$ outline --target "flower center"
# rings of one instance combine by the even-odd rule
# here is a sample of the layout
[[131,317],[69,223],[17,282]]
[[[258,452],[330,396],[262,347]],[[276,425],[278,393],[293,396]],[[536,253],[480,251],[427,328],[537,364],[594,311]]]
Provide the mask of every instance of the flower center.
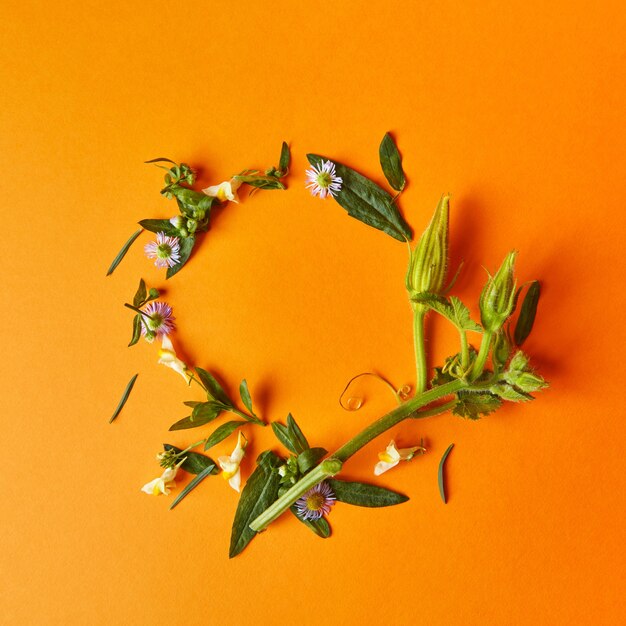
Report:
[[324,171],[318,174],[316,181],[318,186],[322,188],[328,188],[332,182],[332,178],[329,173]]
[[149,324],[148,324],[152,330],[157,330],[163,324],[164,320],[164,319],[162,315],[158,313],[154,313],[150,318]]
[[324,496],[319,493],[314,493],[306,497],[306,503],[308,510],[313,511],[317,511],[321,510],[325,501]]
[[172,249],[170,245],[166,243],[162,243],[157,246],[157,257],[163,259],[169,259],[172,253]]

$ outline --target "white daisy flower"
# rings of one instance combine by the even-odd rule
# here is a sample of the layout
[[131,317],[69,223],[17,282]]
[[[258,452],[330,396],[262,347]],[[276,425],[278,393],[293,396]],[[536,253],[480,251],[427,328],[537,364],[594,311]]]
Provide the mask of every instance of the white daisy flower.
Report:
[[166,236],[162,231],[156,234],[156,241],[150,242],[146,244],[144,250],[147,257],[154,259],[156,267],[171,267],[177,264],[180,260],[180,246],[178,238]]
[[305,186],[308,188],[313,196],[318,196],[323,199],[329,195],[335,197],[340,190],[343,182],[341,177],[337,176],[335,172],[335,164],[327,160],[322,162],[317,166],[313,165],[312,168],[306,171],[307,182]]

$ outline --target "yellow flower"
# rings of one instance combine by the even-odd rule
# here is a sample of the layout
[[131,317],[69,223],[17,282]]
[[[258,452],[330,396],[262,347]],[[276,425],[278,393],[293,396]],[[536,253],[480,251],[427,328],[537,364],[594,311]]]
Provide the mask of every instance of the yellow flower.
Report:
[[386,450],[378,455],[380,460],[376,465],[374,471],[375,475],[379,475],[396,466],[401,461],[407,461],[412,459],[417,450],[425,450],[421,446],[417,446],[409,448],[401,449],[396,448],[395,442],[393,439],[387,447]]
[[160,477],[158,477],[144,485],[140,490],[150,495],[168,495],[170,491],[169,487],[174,483],[179,467],[186,459],[182,459],[175,467],[165,469]]
[[218,458],[218,462],[222,470],[222,475],[225,480],[228,480],[230,486],[239,493],[240,489],[241,480],[240,469],[240,464],[245,454],[245,449],[247,445],[247,441],[239,430],[237,443],[235,448],[230,456],[222,456]]
[[190,377],[187,373],[188,368],[184,362],[178,358],[171,341],[167,335],[163,335],[162,340],[162,345],[158,353],[159,358],[158,363],[169,367],[180,374],[184,378],[186,383],[190,384]]
[[231,201],[238,203],[239,200],[236,192],[242,183],[233,177],[230,181],[225,181],[219,184],[220,185],[211,186],[202,190],[206,195],[217,198],[220,202]]

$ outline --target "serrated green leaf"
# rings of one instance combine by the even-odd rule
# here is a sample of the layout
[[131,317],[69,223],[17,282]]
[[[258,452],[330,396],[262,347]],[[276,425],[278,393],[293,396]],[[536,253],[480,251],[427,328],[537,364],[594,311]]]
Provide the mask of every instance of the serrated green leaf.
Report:
[[252,415],[255,415],[252,405],[252,402],[246,379],[243,379],[240,385],[239,391],[241,399],[243,403],[248,410]]
[[539,281],[533,281],[530,285],[522,303],[519,316],[514,333],[514,341],[517,346],[521,346],[530,334],[534,324],[540,293],[540,285]]
[[195,237],[192,235],[179,239],[180,251],[179,250],[180,257],[180,261],[171,267],[168,267],[166,274],[166,279],[168,279],[175,275],[186,263],[190,257],[195,244]]
[[461,331],[465,330],[477,332],[482,332],[481,326],[471,319],[469,310],[458,297],[453,296],[447,301],[442,301],[438,299],[428,301],[428,306],[445,317]]
[[145,219],[138,222],[144,229],[154,233],[163,232],[165,235],[179,237],[180,235],[178,229],[173,226],[169,220],[153,219]]
[[229,553],[229,557],[232,558],[242,552],[257,533],[250,528],[251,523],[276,500],[278,491],[280,478],[277,469],[282,463],[281,458],[269,450],[261,454],[257,460],[257,467],[248,480],[242,492],[236,512],[232,529]]
[[124,257],[133,243],[139,236],[142,232],[142,229],[139,229],[128,239],[114,259],[111,264],[108,270],[106,275],[108,276],[112,274]]
[[439,464],[438,473],[438,481],[440,496],[444,503],[447,503],[447,498],[444,479],[444,466],[447,458],[454,446],[454,443],[447,448],[442,457]]
[[289,508],[293,515],[302,523],[318,536],[322,538],[328,538],[331,534],[331,530],[327,520],[323,517],[316,520],[306,520],[300,517],[297,512],[295,505]]
[[317,463],[329,452],[326,449],[319,447],[308,448],[297,455],[297,460],[298,468],[302,474],[305,474],[318,464]]
[[133,332],[130,343],[127,345],[130,347],[136,344],[139,340],[141,336],[142,322],[140,314],[136,314],[133,320]]
[[286,175],[289,169],[290,161],[290,151],[289,147],[287,143],[283,141],[282,145],[281,150],[278,169],[285,175]]
[[323,161],[329,160],[335,164],[336,174],[342,178],[342,184],[341,189],[334,198],[350,215],[366,224],[383,231],[398,240],[404,242],[412,239],[412,231],[393,202],[393,197],[372,181],[346,166],[334,160],[327,159],[316,154],[310,154],[306,156],[312,165],[319,167]]
[[[199,453],[189,451],[185,453],[185,460],[181,466],[184,471],[194,474],[198,474],[210,466],[212,466],[211,473],[218,474],[220,471],[214,460],[207,456]],[[168,451],[171,450],[177,453],[182,452],[182,449],[170,444],[163,444],[164,450]]]
[[327,480],[338,501],[357,506],[368,507],[383,507],[395,505],[405,502],[409,500],[407,496],[379,486],[365,483],[332,479]]
[[195,368],[197,374],[207,391],[208,396],[229,407],[234,405],[222,387],[212,374],[205,370],[199,367]]
[[204,449],[205,451],[218,444],[232,434],[238,427],[246,424],[248,422],[241,420],[234,420],[225,423],[217,428],[210,436],[205,443]]
[[488,415],[497,410],[502,404],[500,398],[492,393],[486,392],[474,392],[460,391],[457,395],[457,403],[452,412],[452,414],[474,420],[480,419],[481,416]]
[[406,185],[406,181],[401,162],[401,156],[393,139],[389,133],[386,133],[379,147],[379,155],[381,167],[386,178],[392,188],[397,191],[402,191]]
[[289,433],[287,427],[279,422],[272,422],[271,424],[273,431],[277,438],[288,450],[294,454],[298,454],[289,436]]
[[142,277],[140,280],[138,288],[134,296],[133,303],[135,307],[140,307],[145,301],[147,297],[147,291],[145,282]]
[[299,454],[310,447],[306,438],[290,412],[287,417],[287,429],[289,438],[292,443],[296,453]]
[[177,506],[183,498],[185,498],[191,491],[197,487],[200,482],[213,473],[214,465],[207,467],[195,476],[184,488],[171,504],[170,510]]
[[136,373],[131,379],[127,385],[118,404],[118,405],[109,421],[110,424],[116,419],[122,410],[128,398],[138,376]]

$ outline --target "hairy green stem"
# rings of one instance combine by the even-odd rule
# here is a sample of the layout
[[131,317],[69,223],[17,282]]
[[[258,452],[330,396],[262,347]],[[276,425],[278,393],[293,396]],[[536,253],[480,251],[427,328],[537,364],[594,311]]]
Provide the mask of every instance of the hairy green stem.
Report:
[[416,394],[422,393],[426,390],[427,382],[427,367],[425,343],[424,328],[424,321],[425,315],[428,309],[420,304],[415,304],[413,314],[414,314],[413,323],[414,345],[416,368]]
[[486,330],[483,335],[478,354],[469,377],[470,381],[476,380],[483,372],[490,350],[494,333]]
[[469,347],[468,343],[467,334],[465,330],[459,330],[461,343],[461,366],[464,374],[468,368],[469,364]]

